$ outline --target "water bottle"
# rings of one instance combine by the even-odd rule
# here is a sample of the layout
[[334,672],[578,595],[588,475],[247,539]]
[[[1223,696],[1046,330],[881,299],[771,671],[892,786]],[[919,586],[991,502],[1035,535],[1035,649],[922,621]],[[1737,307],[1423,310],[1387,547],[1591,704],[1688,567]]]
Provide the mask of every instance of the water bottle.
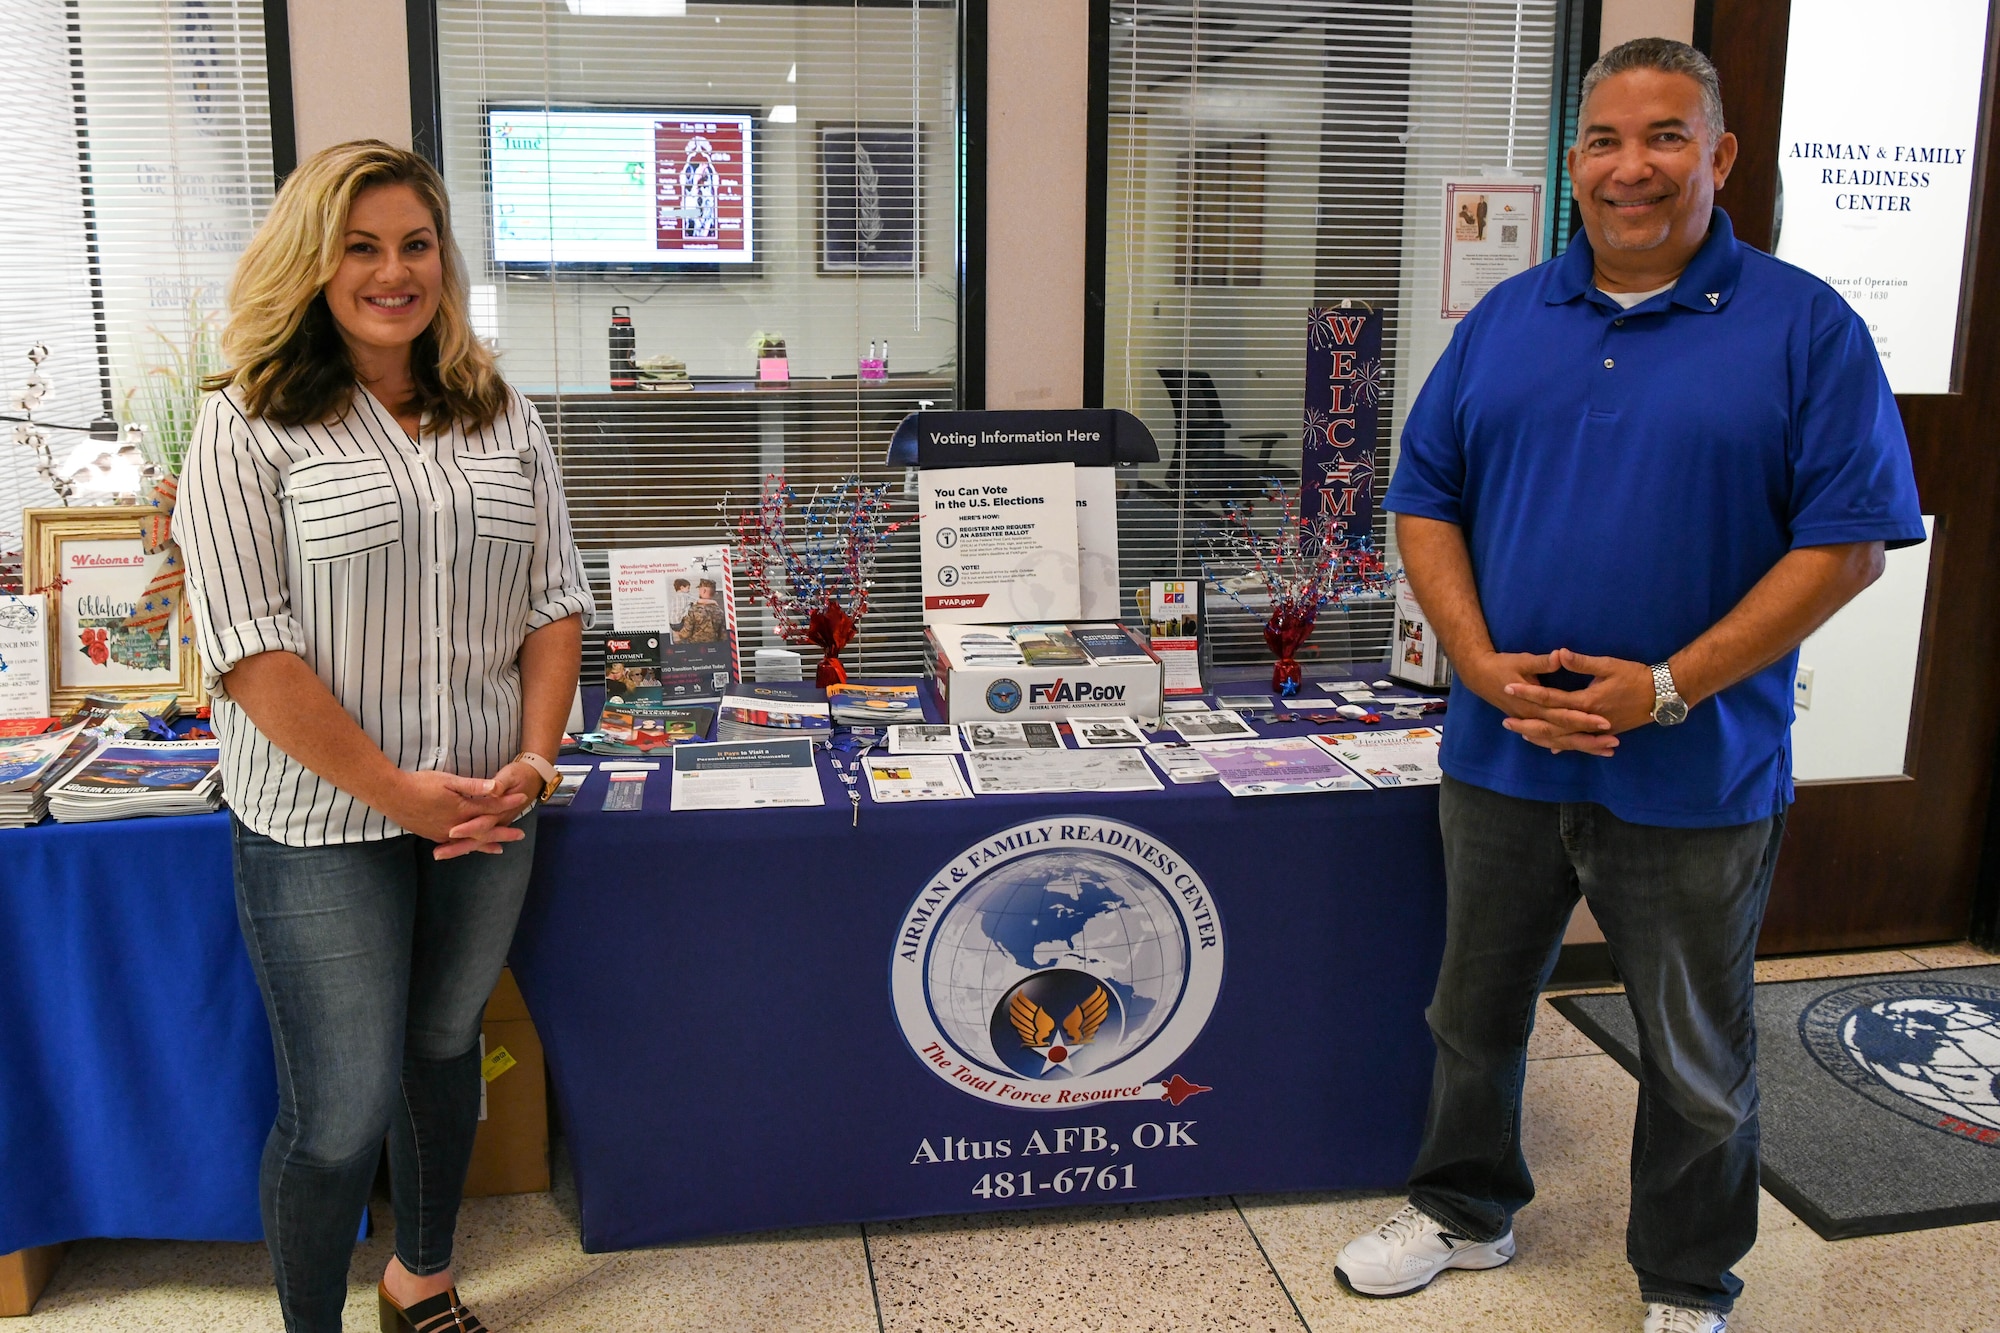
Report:
[[629,306],[615,305],[612,309],[609,331],[609,366],[610,388],[614,391],[636,391],[638,387],[636,360],[636,334],[632,323]]

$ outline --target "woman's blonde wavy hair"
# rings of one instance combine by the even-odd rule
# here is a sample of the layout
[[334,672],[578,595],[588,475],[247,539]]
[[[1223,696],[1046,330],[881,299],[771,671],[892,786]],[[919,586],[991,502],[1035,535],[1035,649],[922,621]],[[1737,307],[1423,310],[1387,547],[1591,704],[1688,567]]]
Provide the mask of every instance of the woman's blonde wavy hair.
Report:
[[322,292],[343,261],[347,222],[354,199],[366,188],[395,184],[409,185],[432,213],[444,275],[437,314],[411,347],[412,401],[399,407],[421,413],[427,430],[441,431],[454,422],[474,428],[486,426],[505,408],[508,392],[489,349],[475,336],[469,320],[465,264],[451,233],[444,181],[423,157],[378,140],[358,140],[323,149],[298,166],[279,191],[270,212],[238,263],[229,292],[230,314],[221,343],[228,369],[205,381],[205,389],[238,388],[248,414],[288,426],[335,421],[350,408],[356,384],[353,363]]

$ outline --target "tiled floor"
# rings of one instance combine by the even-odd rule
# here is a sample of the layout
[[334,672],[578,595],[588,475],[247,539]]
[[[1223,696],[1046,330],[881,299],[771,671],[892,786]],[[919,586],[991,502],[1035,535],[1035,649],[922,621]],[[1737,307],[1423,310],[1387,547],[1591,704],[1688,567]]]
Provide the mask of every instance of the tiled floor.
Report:
[[[574,1196],[569,1191],[467,1203],[459,1243],[465,1294],[497,1333],[681,1333],[956,1333],[960,1331],[1376,1330],[1636,1331],[1642,1314],[1621,1249],[1634,1083],[1544,1004],[1531,1055],[1525,1137],[1541,1196],[1516,1222],[1521,1257],[1495,1273],[1450,1275],[1412,1299],[1374,1303],[1347,1296],[1332,1279],[1331,1257],[1346,1240],[1398,1204],[1390,1195],[1264,1196],[938,1219],[785,1233],[605,1256],[584,1255],[577,1245]],[[1826,1243],[1765,1194],[1760,1243],[1739,1270],[1749,1285],[1731,1327],[1744,1333],[1922,1330],[1926,1333],[1991,1333],[2000,1327],[2000,1223]],[[278,1327],[261,1246],[98,1241],[76,1245],[34,1317],[0,1325],[0,1333],[126,1333],[133,1330],[273,1330]],[[1760,981],[1995,962],[1994,956],[1962,945],[1759,963]],[[357,1253],[346,1328],[361,1333],[376,1329],[372,1287],[388,1252],[381,1235]]]

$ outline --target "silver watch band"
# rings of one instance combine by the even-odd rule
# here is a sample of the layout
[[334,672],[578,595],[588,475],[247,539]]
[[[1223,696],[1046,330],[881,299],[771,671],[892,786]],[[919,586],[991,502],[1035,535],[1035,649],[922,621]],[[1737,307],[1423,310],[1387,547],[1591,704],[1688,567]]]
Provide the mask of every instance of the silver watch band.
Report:
[[1652,665],[1651,670],[1656,696],[1656,703],[1670,696],[1679,697],[1669,664],[1664,663]]

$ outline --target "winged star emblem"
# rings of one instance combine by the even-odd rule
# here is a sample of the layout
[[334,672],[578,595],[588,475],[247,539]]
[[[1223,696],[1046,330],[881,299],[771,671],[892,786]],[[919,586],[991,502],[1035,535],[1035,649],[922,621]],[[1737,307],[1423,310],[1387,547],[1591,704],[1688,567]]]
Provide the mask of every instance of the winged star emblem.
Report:
[[1021,1038],[1023,1046],[1040,1052],[1047,1063],[1042,1071],[1066,1064],[1077,1047],[1090,1043],[1110,1011],[1109,996],[1100,984],[1061,1021],[1059,1033],[1056,1017],[1022,992],[1017,992],[1008,1005],[1009,1021]]

